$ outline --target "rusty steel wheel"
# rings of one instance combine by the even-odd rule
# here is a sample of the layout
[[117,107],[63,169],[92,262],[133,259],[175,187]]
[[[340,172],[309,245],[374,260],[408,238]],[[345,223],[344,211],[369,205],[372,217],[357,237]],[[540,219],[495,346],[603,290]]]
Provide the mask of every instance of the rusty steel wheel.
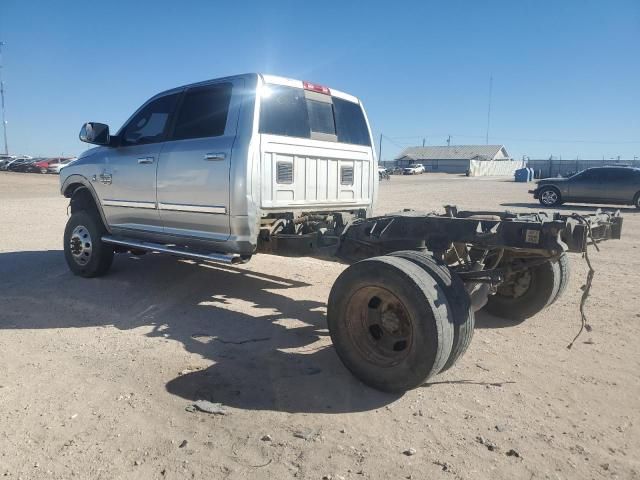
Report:
[[446,297],[435,279],[426,271],[414,263],[403,258],[386,256],[368,259],[351,265],[338,278],[332,288],[328,302],[327,317],[330,334],[337,352],[344,364],[355,376],[366,384],[380,390],[398,392],[417,387],[442,369],[450,355],[453,341],[453,325],[451,311]]
[[409,315],[401,300],[390,291],[379,286],[370,286],[359,289],[347,302],[345,320],[351,342],[363,358],[372,363],[381,367],[395,366],[405,358],[412,340],[413,328]]
[[[556,300],[560,293],[563,280],[563,275],[559,259],[551,259],[546,262],[536,266],[515,272],[499,286],[495,295],[490,295],[484,310],[513,324],[517,324],[537,314]],[[566,275],[564,279],[565,287],[568,277]],[[565,271],[568,276],[568,270]]]

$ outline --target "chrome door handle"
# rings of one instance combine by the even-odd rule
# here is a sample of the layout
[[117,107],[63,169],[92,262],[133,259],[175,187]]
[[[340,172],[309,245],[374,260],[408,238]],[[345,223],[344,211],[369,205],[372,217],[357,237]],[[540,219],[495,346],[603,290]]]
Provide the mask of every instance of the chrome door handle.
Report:
[[226,156],[225,153],[219,152],[221,153],[209,153],[205,154],[204,159],[208,161],[219,161],[224,160]]
[[143,158],[138,158],[138,164],[150,164],[154,162],[154,157],[141,157]]

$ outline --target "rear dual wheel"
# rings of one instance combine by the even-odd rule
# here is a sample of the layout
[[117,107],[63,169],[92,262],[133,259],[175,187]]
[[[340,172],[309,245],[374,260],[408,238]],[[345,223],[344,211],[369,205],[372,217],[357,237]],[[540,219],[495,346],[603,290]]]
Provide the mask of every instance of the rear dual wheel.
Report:
[[[454,325],[454,315],[448,295],[451,287],[444,284],[439,274],[434,274],[437,264],[425,266],[421,258],[408,259],[407,252],[399,252],[393,256],[375,257],[351,265],[338,278],[332,288],[329,299],[327,317],[332,340],[339,356],[347,368],[358,378],[369,386],[383,391],[400,392],[419,386],[432,376],[452,365],[460,355],[451,357],[457,330]],[[471,339],[466,334],[464,343]]]
[[442,262],[427,254],[415,251],[408,250],[395,252],[389,255],[407,259],[419,266],[435,279],[445,296],[450,308],[454,334],[451,353],[441,372],[449,369],[462,357],[470,345],[473,335],[475,324],[475,317],[471,305],[471,301],[463,281]]
[[556,301],[562,294],[566,288],[569,277],[569,267],[567,255],[563,253],[559,258],[550,260],[536,266],[514,272],[505,282],[498,287],[496,294],[490,296],[484,309],[488,312],[513,324],[518,324],[535,315]]

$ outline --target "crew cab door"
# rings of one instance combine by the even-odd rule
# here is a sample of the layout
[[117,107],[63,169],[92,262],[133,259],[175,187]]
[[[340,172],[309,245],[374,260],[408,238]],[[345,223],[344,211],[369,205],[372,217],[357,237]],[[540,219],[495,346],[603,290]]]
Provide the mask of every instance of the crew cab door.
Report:
[[159,211],[165,234],[216,241],[226,241],[230,234],[230,181],[229,176],[233,145],[236,134],[239,106],[238,96],[232,93],[243,83],[242,78],[230,81],[216,82],[189,88],[184,93],[177,110],[174,127],[161,152],[157,175],[157,199]]
[[120,131],[118,135],[118,146],[106,150],[100,171],[92,179],[102,203],[106,218],[112,228],[133,231],[142,231],[159,232],[163,230],[156,204],[156,171],[160,152],[179,94],[174,93],[152,99],[136,112]]

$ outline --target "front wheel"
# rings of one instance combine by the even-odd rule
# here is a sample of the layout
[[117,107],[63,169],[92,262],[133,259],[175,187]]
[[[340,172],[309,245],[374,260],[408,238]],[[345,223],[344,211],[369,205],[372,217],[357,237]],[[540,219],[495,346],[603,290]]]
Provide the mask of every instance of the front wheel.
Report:
[[634,206],[638,209],[640,209],[640,192],[638,192],[635,197],[634,200]]
[[74,274],[88,278],[100,276],[106,274],[112,264],[114,253],[113,247],[102,242],[102,236],[106,231],[100,219],[94,214],[83,210],[72,214],[67,223],[64,234],[64,248],[65,258],[70,269]]
[[559,192],[555,188],[549,187],[544,187],[540,190],[539,197],[539,202],[543,205],[549,207],[556,206],[561,204],[561,196]]

